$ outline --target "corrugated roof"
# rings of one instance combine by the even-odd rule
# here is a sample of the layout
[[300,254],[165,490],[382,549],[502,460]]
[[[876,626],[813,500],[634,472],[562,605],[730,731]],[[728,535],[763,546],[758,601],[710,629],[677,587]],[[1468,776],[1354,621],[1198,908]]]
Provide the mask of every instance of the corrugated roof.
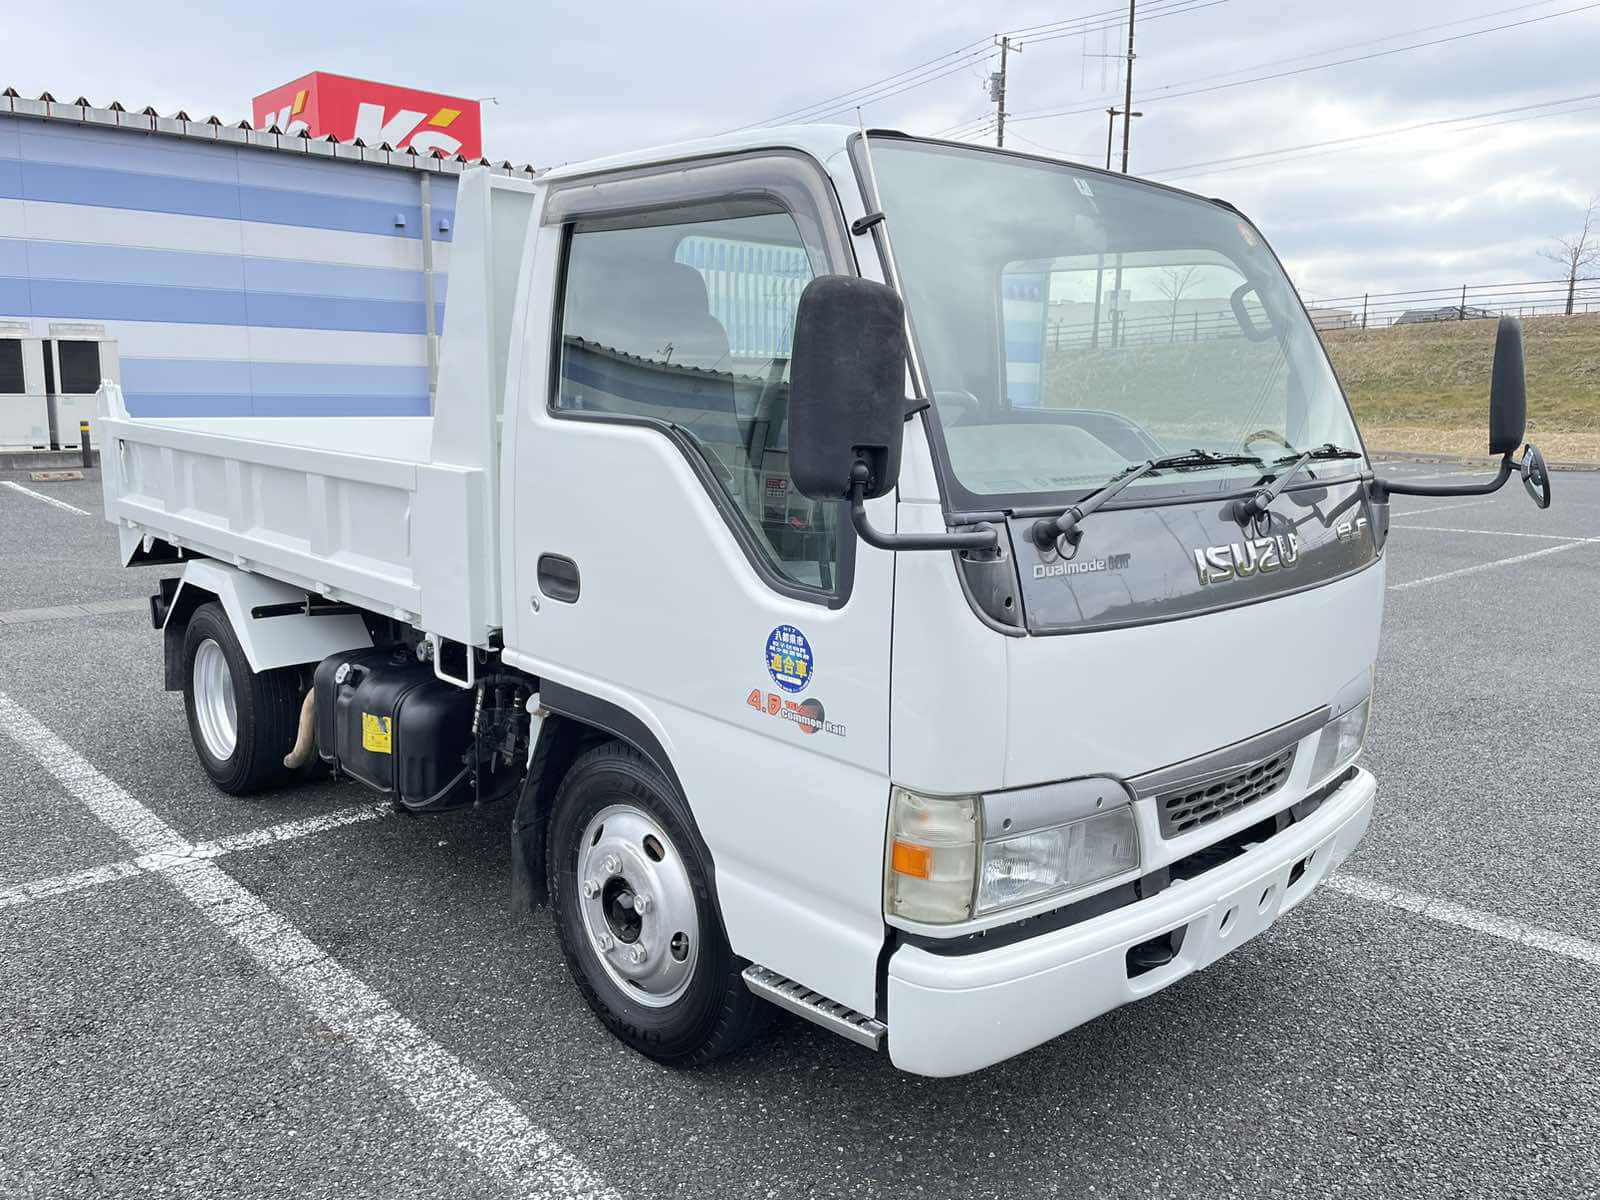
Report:
[[386,143],[372,148],[358,138],[343,143],[331,135],[315,139],[303,133],[285,135],[275,125],[266,130],[257,130],[245,121],[230,125],[214,115],[199,121],[182,111],[164,117],[151,106],[135,112],[115,101],[104,107],[95,106],[82,96],[69,103],[58,100],[48,92],[29,100],[10,87],[0,91],[0,116],[10,115],[119,129],[148,134],[194,138],[257,149],[444,174],[458,174],[468,167],[483,166],[498,174],[531,177],[544,173],[530,164],[515,166],[507,160],[497,164],[486,158],[470,160],[460,155],[448,156],[437,149],[424,156],[413,149],[396,150]]

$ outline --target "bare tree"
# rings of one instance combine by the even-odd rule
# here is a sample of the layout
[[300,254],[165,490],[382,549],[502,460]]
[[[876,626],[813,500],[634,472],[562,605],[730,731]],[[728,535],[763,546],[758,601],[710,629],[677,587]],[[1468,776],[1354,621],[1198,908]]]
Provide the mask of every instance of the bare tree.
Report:
[[1185,267],[1171,267],[1163,268],[1158,276],[1156,285],[1158,290],[1169,299],[1170,311],[1169,340],[1175,341],[1176,322],[1182,297],[1193,281],[1199,269],[1199,265],[1190,265]]
[[1553,238],[1554,245],[1539,252],[1541,257],[1557,265],[1564,273],[1568,285],[1565,312],[1569,316],[1573,314],[1576,285],[1589,269],[1600,263],[1600,192],[1588,201],[1579,233],[1574,236]]

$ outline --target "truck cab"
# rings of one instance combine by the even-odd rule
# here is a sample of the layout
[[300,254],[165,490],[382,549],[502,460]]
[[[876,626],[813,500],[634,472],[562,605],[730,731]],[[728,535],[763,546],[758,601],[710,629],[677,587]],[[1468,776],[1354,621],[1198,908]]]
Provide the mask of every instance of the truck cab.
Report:
[[[343,770],[335,710],[368,755],[401,754],[399,710],[374,717],[340,690],[424,663],[458,698],[450,739],[427,731],[450,697],[414,709],[417,746],[443,745],[483,797],[484,737],[493,734],[523,894],[553,908],[569,964],[591,1007],[622,1039],[665,1062],[698,1062],[739,1044],[774,1002],[931,1076],[981,1069],[1203,968],[1301,903],[1358,843],[1373,812],[1376,781],[1356,763],[1366,731],[1382,610],[1387,497],[1307,314],[1260,231],[1227,203],[1061,161],[876,132],[808,127],[760,131],[554,170],[515,188],[464,175],[430,451],[415,477],[458,505],[394,504],[420,596],[374,605],[352,580],[234,546],[223,570],[267,576],[307,602],[281,614],[309,631],[305,645],[234,660],[234,673],[298,672],[273,695],[316,712],[316,753]],[[197,688],[182,622],[222,586],[203,533],[110,501],[133,489],[107,475],[108,515],[128,522],[127,555],[173,545],[214,574],[168,588],[156,615],[168,632],[169,683]],[[1497,406],[1498,487],[1517,469],[1548,504],[1548,475],[1521,435],[1520,391]],[[252,645],[262,607],[233,603],[230,636]],[[139,422],[122,419],[106,435],[137,442]]]

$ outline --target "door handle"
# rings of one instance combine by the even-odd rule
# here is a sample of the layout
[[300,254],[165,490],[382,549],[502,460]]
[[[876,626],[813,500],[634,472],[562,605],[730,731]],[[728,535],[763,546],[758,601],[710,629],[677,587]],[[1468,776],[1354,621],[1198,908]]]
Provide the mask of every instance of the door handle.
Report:
[[575,561],[565,556],[547,553],[541,554],[537,562],[537,582],[541,592],[550,599],[566,603],[575,603],[579,596],[581,587],[580,573]]

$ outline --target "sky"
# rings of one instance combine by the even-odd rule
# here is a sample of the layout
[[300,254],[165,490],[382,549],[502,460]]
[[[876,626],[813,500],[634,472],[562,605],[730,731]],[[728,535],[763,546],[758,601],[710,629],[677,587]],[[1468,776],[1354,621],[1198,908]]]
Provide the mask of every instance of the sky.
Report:
[[[82,0],[70,6],[22,4],[8,8],[0,80],[22,92],[241,120],[253,95],[317,69],[482,98],[488,156],[544,166],[717,133],[801,111],[854,122],[856,97],[867,125],[994,143],[987,74],[997,68],[993,36],[1011,30],[1021,51],[1008,56],[1008,147],[1104,164],[1108,103],[1121,102],[1127,11],[1112,0],[1049,3],[822,0],[782,7],[738,0],[662,3],[323,3],[315,9],[221,2],[180,15],[143,5]],[[1556,235],[1573,235],[1600,183],[1600,6],[1593,0],[1138,0],[1131,171],[1233,202],[1262,228],[1310,299],[1553,278],[1559,272],[1538,256]]]

